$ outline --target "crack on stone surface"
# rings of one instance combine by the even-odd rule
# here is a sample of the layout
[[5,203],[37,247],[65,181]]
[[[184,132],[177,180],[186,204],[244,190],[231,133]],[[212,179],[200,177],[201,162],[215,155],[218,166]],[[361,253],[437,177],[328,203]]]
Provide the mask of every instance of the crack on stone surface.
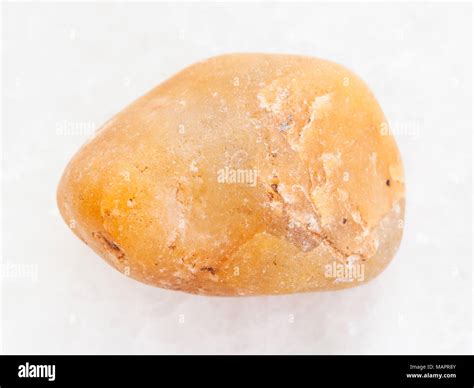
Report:
[[124,262],[126,259],[126,255],[124,251],[116,242],[112,240],[112,238],[105,233],[101,232],[94,232],[93,231],[92,236],[101,242],[105,250],[111,254],[120,262]]
[[212,274],[212,275],[216,275],[216,271],[217,272],[215,268],[211,266],[204,266],[206,267],[201,267],[200,270],[202,272],[208,272]]

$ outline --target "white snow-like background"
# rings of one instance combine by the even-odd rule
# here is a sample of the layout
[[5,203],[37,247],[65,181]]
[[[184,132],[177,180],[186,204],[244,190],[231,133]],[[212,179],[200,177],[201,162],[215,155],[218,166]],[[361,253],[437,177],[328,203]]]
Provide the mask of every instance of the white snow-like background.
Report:
[[[3,4],[3,110],[2,295],[2,352],[7,353],[84,353],[88,354],[145,353],[216,353],[394,354],[472,353],[471,179],[472,17],[470,4],[271,4],[170,4],[162,3],[122,4],[24,4]],[[211,298],[158,289],[138,283],[113,270],[70,232],[60,217],[55,202],[55,189],[65,165],[91,132],[132,101],[180,69],[196,61],[217,54],[242,51],[304,54],[330,59],[349,67],[366,81],[376,95],[394,131],[404,160],[407,189],[407,206],[404,239],[396,258],[383,274],[365,286],[344,291],[271,297],[233,298]]]

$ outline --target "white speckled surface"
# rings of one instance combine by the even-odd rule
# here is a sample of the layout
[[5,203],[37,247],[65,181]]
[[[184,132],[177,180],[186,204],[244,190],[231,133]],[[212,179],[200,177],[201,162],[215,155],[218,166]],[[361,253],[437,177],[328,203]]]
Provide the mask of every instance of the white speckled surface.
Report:
[[[3,10],[3,133],[2,312],[1,317],[2,351],[6,353],[238,353],[392,354],[472,353],[471,173],[472,19],[471,5],[307,4],[176,4],[88,4],[7,4]],[[58,179],[70,157],[95,129],[130,102],[184,66],[211,55],[240,51],[282,52],[318,56],[344,64],[363,78],[372,88],[393,127],[404,161],[407,187],[406,227],[402,246],[389,268],[369,285],[344,291],[273,297],[233,298],[201,297],[149,287],[129,279],[113,270],[70,232],[60,218],[54,201]]]

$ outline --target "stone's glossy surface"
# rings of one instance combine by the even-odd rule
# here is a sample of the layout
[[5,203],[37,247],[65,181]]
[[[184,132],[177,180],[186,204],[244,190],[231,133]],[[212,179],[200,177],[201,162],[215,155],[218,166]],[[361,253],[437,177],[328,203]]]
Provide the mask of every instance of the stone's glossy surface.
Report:
[[190,66],[136,101],[105,124],[91,141],[84,145],[66,168],[58,189],[58,204],[64,219],[78,236],[113,266],[137,280],[161,287],[209,295],[262,295],[347,288],[368,281],[382,271],[394,255],[402,236],[404,205],[403,168],[398,150],[377,101],[364,83],[347,69],[328,61],[308,57],[260,54],[237,54],[216,57]]

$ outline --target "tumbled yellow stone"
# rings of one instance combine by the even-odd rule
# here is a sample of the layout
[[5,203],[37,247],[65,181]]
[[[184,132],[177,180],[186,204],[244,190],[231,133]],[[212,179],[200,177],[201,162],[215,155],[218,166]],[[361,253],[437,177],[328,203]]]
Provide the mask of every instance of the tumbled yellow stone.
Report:
[[156,87],[107,122],[88,143],[83,146],[67,166],[58,189],[58,202],[61,213],[76,235],[114,267],[137,280],[160,287],[207,295],[264,295],[339,289],[364,283],[379,274],[394,256],[402,235],[404,207],[403,169],[399,153],[379,104],[368,88],[357,76],[338,64],[315,58],[289,55],[236,54],[216,57],[192,65]]

